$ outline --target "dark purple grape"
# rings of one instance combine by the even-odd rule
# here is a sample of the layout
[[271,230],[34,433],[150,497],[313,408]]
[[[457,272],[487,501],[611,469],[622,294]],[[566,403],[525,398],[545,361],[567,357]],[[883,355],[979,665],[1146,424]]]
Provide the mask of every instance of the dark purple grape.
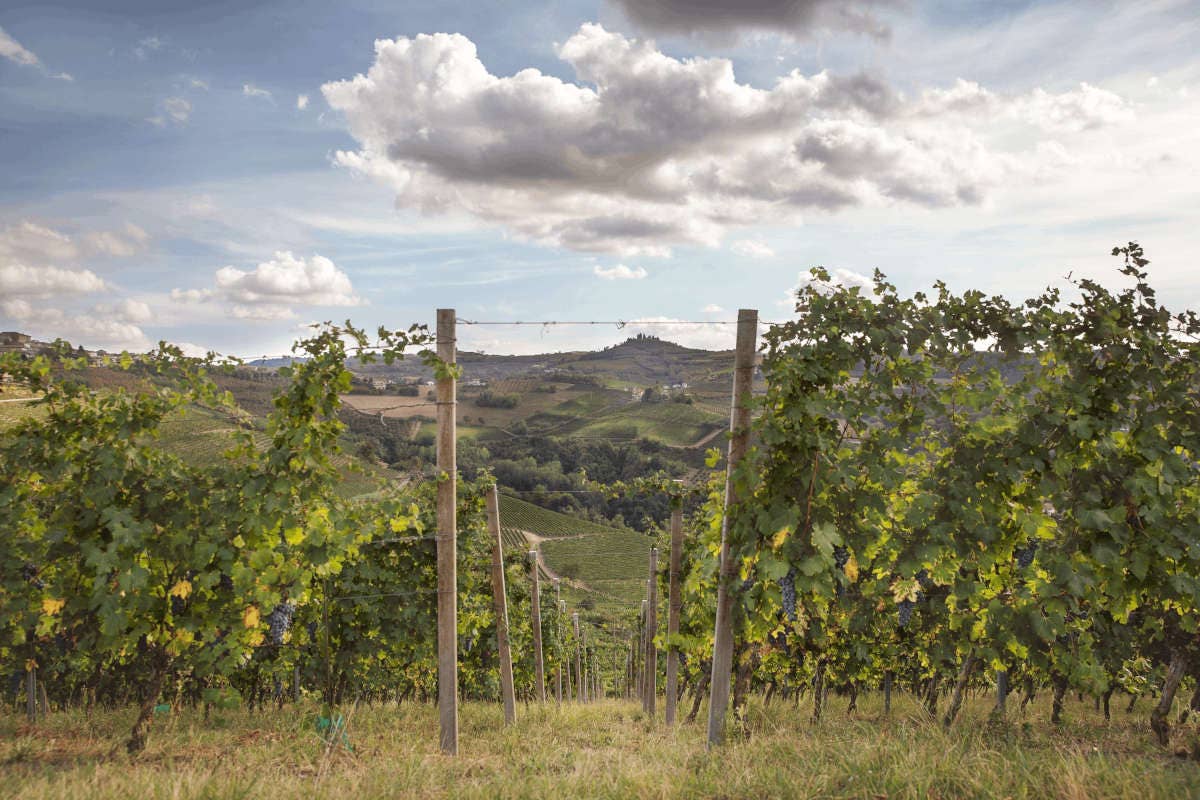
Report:
[[795,569],[793,568],[779,581],[781,589],[783,610],[789,621],[796,621],[796,596],[794,580],[795,576]]
[[40,578],[40,568],[31,562],[27,562],[23,567],[22,571],[22,575],[24,579],[32,584],[36,589],[40,590],[45,588],[45,583]]
[[1031,565],[1034,559],[1038,545],[1036,541],[1031,539],[1027,542],[1025,546],[1016,550],[1015,553],[1017,565],[1022,569],[1027,568]]
[[171,613],[176,616],[183,615],[185,611],[186,605],[185,601],[181,598],[177,596],[171,596]]
[[838,570],[843,570],[849,559],[849,550],[843,546],[839,545],[834,547],[833,552],[835,565]]
[[271,643],[278,646],[282,644],[284,636],[290,628],[296,607],[289,601],[282,601],[265,617],[268,624],[268,638]]
[[915,603],[907,598],[898,602],[898,623],[900,628],[906,628],[910,621],[915,607]]
[[221,574],[219,581],[219,587],[224,590],[231,591],[234,589],[234,584],[232,578],[225,574]]

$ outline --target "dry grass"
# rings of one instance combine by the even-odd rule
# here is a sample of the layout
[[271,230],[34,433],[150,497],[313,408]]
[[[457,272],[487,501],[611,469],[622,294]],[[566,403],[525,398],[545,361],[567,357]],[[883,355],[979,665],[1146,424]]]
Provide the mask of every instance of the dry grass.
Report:
[[[105,756],[128,726],[132,711],[101,714],[89,720],[80,712],[57,713],[35,729],[25,728],[13,713],[0,718],[0,770],[8,796],[24,798],[238,798],[527,797],[668,798],[672,797],[965,798],[1184,798],[1200,796],[1200,765],[1154,748],[1144,718],[1121,713],[1107,726],[1087,706],[1071,703],[1069,723],[1053,728],[1042,708],[1000,729],[985,724],[986,701],[970,702],[964,722],[948,734],[927,721],[908,697],[901,696],[891,719],[880,719],[876,698],[866,698],[858,715],[848,718],[835,701],[821,726],[809,725],[807,705],[752,703],[748,718],[752,736],[708,753],[700,723],[671,730],[643,719],[635,704],[612,700],[588,706],[520,707],[518,724],[506,730],[498,706],[467,702],[461,710],[460,756],[450,759],[437,753],[437,710],[424,704],[350,710],[349,735],[355,752],[324,746],[313,729],[314,706],[303,705],[265,714],[225,713],[205,724],[201,714],[187,709],[157,720],[147,749],[139,758]],[[1195,725],[1179,730],[1184,739],[1197,737]]]

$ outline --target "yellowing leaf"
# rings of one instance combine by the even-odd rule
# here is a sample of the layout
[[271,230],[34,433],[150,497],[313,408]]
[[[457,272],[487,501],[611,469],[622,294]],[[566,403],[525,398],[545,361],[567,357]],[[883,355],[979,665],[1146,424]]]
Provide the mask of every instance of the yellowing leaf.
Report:
[[772,548],[777,551],[784,543],[790,534],[790,529],[786,526],[779,529],[774,536],[772,542]]
[[259,625],[260,619],[259,609],[255,606],[248,606],[245,610],[243,616],[243,623],[246,628],[255,628]]
[[859,574],[859,566],[855,555],[851,553],[844,567],[844,572],[851,582],[857,581]]
[[42,603],[42,610],[48,615],[53,616],[59,613],[65,605],[65,600],[59,599],[45,598]]
[[303,529],[297,526],[293,526],[284,530],[283,535],[285,540],[289,545],[294,546],[299,545],[304,539],[304,533]]
[[186,599],[191,593],[193,588],[191,582],[185,579],[177,582],[169,591],[169,596],[177,597],[181,599]]

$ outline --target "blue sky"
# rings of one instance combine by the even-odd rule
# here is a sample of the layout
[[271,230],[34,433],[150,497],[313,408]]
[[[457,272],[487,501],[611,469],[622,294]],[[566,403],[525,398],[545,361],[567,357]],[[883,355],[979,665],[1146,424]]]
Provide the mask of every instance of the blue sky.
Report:
[[[1175,308],[1200,307],[1195,257],[1200,241],[1200,3],[996,2],[599,0],[592,2],[168,2],[4,3],[0,18],[0,327],[110,348],[141,348],[161,339],[243,355],[283,352],[308,321],[349,317],[363,325],[425,323],[444,305],[472,319],[732,319],[738,307],[757,307],[766,320],[788,315],[787,293],[811,265],[824,264],[853,280],[877,267],[908,291],[937,280],[1020,297],[1074,273],[1115,281],[1108,247],[1134,237],[1146,245],[1163,300]],[[465,329],[461,345],[500,353],[610,345],[632,329]],[[698,346],[729,346],[727,327],[663,325],[654,331]]]

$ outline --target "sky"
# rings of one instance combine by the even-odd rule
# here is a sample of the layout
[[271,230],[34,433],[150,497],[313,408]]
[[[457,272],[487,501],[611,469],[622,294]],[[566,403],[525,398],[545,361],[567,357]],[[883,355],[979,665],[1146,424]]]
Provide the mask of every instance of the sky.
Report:
[[628,321],[596,326],[460,326],[458,347],[500,354],[603,347],[642,330],[696,347],[731,348],[737,308],[756,308],[764,321],[791,316],[790,291],[819,264],[853,282],[879,268],[906,293],[938,281],[1019,299],[1083,275],[1121,287],[1111,247],[1135,238],[1146,248],[1159,298],[1175,311],[1200,305],[1200,1],[808,0],[311,1],[3,0],[0,13],[0,328],[111,350],[149,348],[160,340],[240,356],[284,354],[313,321],[349,319],[370,329],[433,322],[435,308],[453,307],[464,321]]

